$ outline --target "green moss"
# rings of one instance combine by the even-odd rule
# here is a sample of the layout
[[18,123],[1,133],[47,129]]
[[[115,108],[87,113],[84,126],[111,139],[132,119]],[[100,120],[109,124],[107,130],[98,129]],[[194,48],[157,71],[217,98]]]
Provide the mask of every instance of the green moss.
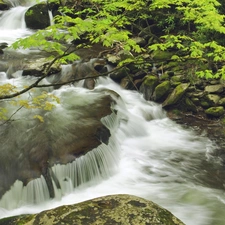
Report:
[[207,108],[209,109],[205,110],[205,113],[209,116],[215,117],[219,117],[223,115],[224,115],[224,108],[221,106],[217,106],[219,107],[215,107]]
[[157,77],[153,75],[148,75],[145,77],[144,84],[151,87],[155,87],[158,83],[158,77]]
[[55,209],[44,211],[34,216],[30,216],[31,220],[27,221],[27,220],[18,219],[11,223],[4,223],[0,225],[23,225],[27,224],[32,225],[47,224],[51,225],[64,224],[74,224],[78,225],[91,224],[100,224],[104,225],[115,224],[139,224],[148,225],[152,224],[169,225],[184,225],[180,220],[173,216],[170,212],[154,203],[138,197],[127,195],[116,195],[112,196],[107,196],[79,203],[74,205],[64,206],[59,207]]
[[155,51],[154,54],[153,59],[156,60],[165,61],[163,60],[171,59],[171,57],[175,54],[173,52],[169,52],[163,51],[157,50],[159,51]]
[[168,97],[163,103],[162,105],[163,107],[176,104],[182,97],[185,93],[190,84],[191,83],[183,83],[179,85],[178,85]]
[[154,96],[154,100],[156,101],[161,99],[163,97],[169,93],[170,87],[170,83],[169,81],[165,81],[163,82],[157,86],[156,86],[153,96]]

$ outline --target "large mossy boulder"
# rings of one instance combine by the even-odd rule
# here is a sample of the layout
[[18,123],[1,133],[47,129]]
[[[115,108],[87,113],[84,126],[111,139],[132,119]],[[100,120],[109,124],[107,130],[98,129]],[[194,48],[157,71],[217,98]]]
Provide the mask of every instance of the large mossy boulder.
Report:
[[30,7],[25,14],[25,21],[28,28],[33,29],[43,29],[49,26],[50,24],[50,20],[48,11],[48,7],[46,3],[44,2],[42,2],[40,3]]
[[190,84],[191,83],[183,83],[179,85],[178,85],[168,97],[163,103],[162,106],[164,107],[176,104],[183,96],[186,92]]
[[109,196],[101,197],[91,200],[90,200],[73,205],[63,206],[50,210],[44,211],[38,214],[21,216],[10,218],[0,220],[0,225],[16,225],[20,224],[27,225],[57,225],[61,224],[68,225],[114,225],[118,224],[123,225],[148,225],[152,224],[169,225],[184,225],[184,223],[182,222],[167,210],[150,201],[135,196],[127,195],[113,195]]

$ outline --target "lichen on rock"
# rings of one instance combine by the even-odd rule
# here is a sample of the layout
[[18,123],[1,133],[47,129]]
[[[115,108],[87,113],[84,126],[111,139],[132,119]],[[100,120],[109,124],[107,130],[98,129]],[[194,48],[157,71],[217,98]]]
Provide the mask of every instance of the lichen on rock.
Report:
[[168,225],[184,225],[184,223],[182,222],[171,213],[165,209],[150,201],[134,196],[123,194],[125,195],[113,195],[101,197],[76,204],[74,205],[62,206],[55,209],[44,211],[38,214],[31,216],[20,216],[2,220],[0,220],[0,225],[14,225],[18,224],[29,225],[56,225],[60,224],[71,225],[71,224],[82,225],[90,224],[95,225],[114,225],[118,224],[123,225],[149,225],[153,224]]

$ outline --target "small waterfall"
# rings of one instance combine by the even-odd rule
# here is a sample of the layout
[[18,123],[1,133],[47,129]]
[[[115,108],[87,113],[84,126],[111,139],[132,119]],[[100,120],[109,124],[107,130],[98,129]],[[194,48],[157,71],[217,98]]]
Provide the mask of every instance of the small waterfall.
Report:
[[[115,171],[117,164],[118,159],[119,149],[114,133],[118,128],[119,123],[119,119],[117,115],[113,112],[112,114],[102,118],[101,120],[104,125],[111,130],[111,136],[109,140],[109,144],[107,145],[103,143],[96,148],[82,156],[81,156],[72,162],[64,165],[56,164],[51,168],[52,182],[53,182],[56,199],[61,199],[65,195],[74,191],[77,187],[81,186],[86,187],[98,183],[104,179],[106,179],[111,176],[112,176]],[[25,186],[23,186],[22,182],[17,180],[11,188],[10,190],[5,193],[0,202],[0,208],[10,209],[11,210],[22,206],[28,204],[38,204],[50,200],[50,196],[47,185],[45,180],[42,176],[39,178],[31,181]],[[66,88],[70,93],[73,88]],[[60,90],[57,91],[60,94],[64,93]],[[22,78],[17,78],[19,81]],[[65,88],[62,89],[65,91]],[[82,103],[78,103],[79,105]]]
[[28,8],[26,7],[20,6],[16,6],[18,7],[15,7],[3,12],[0,18],[0,31],[1,29],[0,36],[0,42],[5,42],[9,44],[9,45],[16,41],[19,38],[27,36],[32,34],[33,33],[32,31],[27,29],[26,26],[24,18],[25,13]]
[[39,204],[45,201],[50,199],[49,193],[48,190],[47,185],[42,175],[41,177],[30,182],[24,187],[22,182],[17,180],[11,188],[2,198],[0,202],[0,208],[11,209],[9,210],[20,207],[25,204]]
[[17,6],[19,7],[12,8],[9,10],[4,12],[2,16],[0,18],[0,29],[3,30],[10,30],[21,29],[25,29],[26,27],[25,21],[24,18],[25,13],[27,9],[27,7]]

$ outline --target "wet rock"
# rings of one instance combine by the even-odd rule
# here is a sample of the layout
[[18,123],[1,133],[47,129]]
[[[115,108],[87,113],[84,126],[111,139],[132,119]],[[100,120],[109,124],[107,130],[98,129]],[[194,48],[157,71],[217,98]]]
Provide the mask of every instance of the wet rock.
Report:
[[[43,175],[47,183],[51,187],[49,176],[49,169],[56,164],[66,164],[71,162],[83,155],[96,148],[103,143],[107,144],[111,134],[107,127],[101,122],[102,118],[112,113],[111,106],[113,102],[112,98],[107,94],[98,92],[92,97],[84,95],[78,96],[77,93],[68,90],[63,92],[60,98],[61,102],[61,107],[55,108],[50,112],[43,110],[38,110],[38,114],[44,117],[43,123],[34,119],[32,111],[23,111],[25,120],[16,119],[11,123],[6,123],[1,126],[0,135],[0,142],[1,146],[0,157],[0,199],[16,180],[22,181],[23,185],[27,185],[32,180],[38,178]],[[16,117],[20,118],[21,114],[17,113]],[[34,96],[30,93],[30,99]],[[18,160],[14,160],[16,157]]]
[[73,205],[63,206],[53,209],[41,212],[41,213],[33,215],[15,216],[17,217],[8,218],[0,220],[0,225],[14,225],[19,224],[28,225],[46,224],[50,225],[65,224],[72,224],[81,225],[92,224],[107,225],[112,224],[129,225],[127,224],[144,225],[156,224],[165,225],[184,225],[184,223],[177,218],[171,213],[167,210],[150,201],[135,196],[127,195],[112,195],[110,196],[101,197],[91,200],[90,200]]
[[172,91],[172,92],[168,97],[163,103],[162,106],[165,107],[167,106],[176,104],[183,96],[186,92],[190,84],[191,83],[183,83],[179,85]]
[[110,78],[116,82],[120,82],[122,79],[128,75],[129,69],[125,67],[124,67],[120,69],[112,72],[112,73],[109,74]]
[[0,10],[4,11],[2,10],[7,10],[9,7],[7,3],[5,1],[1,0],[0,1]]
[[33,29],[43,29],[49,26],[50,24],[50,20],[48,12],[48,7],[46,3],[44,2],[42,2],[40,3],[30,7],[25,14],[25,21],[28,28]]
[[[37,77],[45,75],[44,74],[45,70],[50,62],[45,58],[41,58],[34,60],[25,62],[23,68],[22,76],[33,76]],[[61,70],[61,66],[58,64],[53,64],[50,69],[49,74],[49,75],[59,73]]]
[[153,99],[156,101],[160,100],[160,99],[169,94],[170,88],[170,83],[169,81],[165,81],[161,83],[162,84],[157,85],[153,94]]
[[210,116],[211,117],[219,117],[225,114],[223,113],[225,112],[223,106],[219,106],[217,107],[213,107],[209,108],[206,110],[205,111],[206,115]]

